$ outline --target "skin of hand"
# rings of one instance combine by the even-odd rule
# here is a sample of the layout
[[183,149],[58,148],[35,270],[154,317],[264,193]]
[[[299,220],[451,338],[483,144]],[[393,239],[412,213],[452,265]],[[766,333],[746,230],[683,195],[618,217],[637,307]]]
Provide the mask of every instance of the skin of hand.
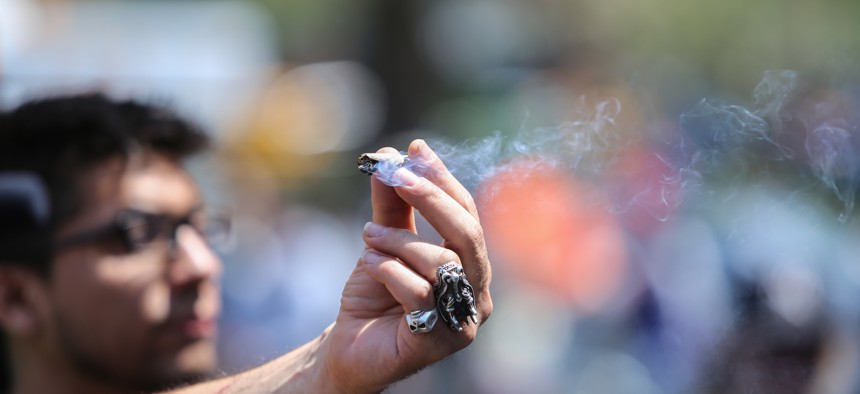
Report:
[[[431,333],[413,334],[409,329],[403,315],[417,309],[428,310],[434,308],[433,289],[436,268],[450,261],[461,263],[467,278],[473,285],[480,326],[490,316],[493,306],[489,290],[491,269],[477,210],[471,195],[453,176],[438,157],[423,140],[415,140],[409,145],[408,154],[411,160],[420,160],[427,164],[428,170],[420,177],[405,169],[398,170],[394,175],[403,186],[386,186],[375,176],[371,177],[373,221],[365,226],[364,237],[367,247],[347,281],[343,290],[340,312],[336,321],[321,338],[320,349],[324,370],[333,391],[355,393],[378,392],[390,384],[469,345],[476,337],[477,325],[463,323],[463,332],[455,332],[440,321]],[[442,246],[423,241],[416,231],[414,212],[416,208],[444,239]],[[392,148],[383,148],[378,152],[397,152]]]
[[[435,306],[432,288],[436,268],[450,261],[460,262],[473,287],[480,326],[490,316],[493,306],[489,291],[491,269],[475,204],[470,194],[452,175],[423,140],[415,140],[408,149],[410,159],[424,161],[429,167],[422,178],[402,168],[395,174],[402,186],[392,187],[385,185],[375,176],[371,177],[373,222],[366,225],[363,235],[367,248],[345,284],[338,318],[318,338],[266,364],[236,375],[172,391],[185,394],[208,393],[373,393],[467,346],[474,340],[478,327],[473,324],[462,324],[463,332],[455,332],[440,320],[430,333],[412,334],[404,318],[406,313],[419,309],[428,310]],[[414,212],[416,208],[444,239],[441,246],[422,241],[416,232]],[[379,152],[398,152],[391,148],[382,148]]]

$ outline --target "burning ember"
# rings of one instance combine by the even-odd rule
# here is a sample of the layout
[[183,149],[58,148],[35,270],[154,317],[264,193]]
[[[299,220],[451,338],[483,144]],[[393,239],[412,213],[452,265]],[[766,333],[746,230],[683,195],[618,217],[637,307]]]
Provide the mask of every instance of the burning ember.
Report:
[[357,167],[359,171],[368,175],[372,175],[381,169],[390,169],[395,172],[397,168],[400,168],[409,163],[409,159],[407,155],[398,153],[364,153],[357,158]]

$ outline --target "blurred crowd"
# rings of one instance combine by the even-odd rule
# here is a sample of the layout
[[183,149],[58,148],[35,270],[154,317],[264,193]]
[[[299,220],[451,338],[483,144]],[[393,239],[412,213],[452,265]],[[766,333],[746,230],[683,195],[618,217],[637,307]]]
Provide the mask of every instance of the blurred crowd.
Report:
[[[235,372],[266,361],[313,338],[336,317],[342,284],[362,250],[361,227],[370,218],[369,181],[354,168],[359,153],[424,137],[476,195],[494,266],[495,313],[470,348],[389,389],[393,393],[469,392],[484,393],[848,393],[860,391],[860,251],[855,189],[860,186],[860,23],[860,4],[834,0],[816,2],[655,0],[647,2],[569,0],[303,1],[140,1],[0,0],[0,104],[4,109],[36,96],[93,90],[170,104],[211,131],[219,146],[215,152],[190,163],[209,203],[231,208],[237,225],[229,245],[220,252],[225,264],[219,350],[224,372]],[[438,238],[424,222],[418,232],[430,239]]]

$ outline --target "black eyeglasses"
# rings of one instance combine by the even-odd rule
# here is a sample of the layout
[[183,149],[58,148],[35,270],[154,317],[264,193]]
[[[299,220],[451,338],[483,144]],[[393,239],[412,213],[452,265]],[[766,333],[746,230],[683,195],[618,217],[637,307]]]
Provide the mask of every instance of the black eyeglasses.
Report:
[[164,241],[169,241],[171,245],[175,245],[177,228],[182,225],[188,225],[195,229],[206,241],[210,246],[215,248],[223,246],[228,241],[231,225],[230,215],[222,212],[212,212],[199,209],[184,217],[175,217],[162,214],[158,214],[132,209],[126,209],[119,212],[113,222],[104,226],[66,237],[54,243],[54,250],[57,251],[78,245],[103,239],[112,236],[118,236],[128,251],[136,251]]

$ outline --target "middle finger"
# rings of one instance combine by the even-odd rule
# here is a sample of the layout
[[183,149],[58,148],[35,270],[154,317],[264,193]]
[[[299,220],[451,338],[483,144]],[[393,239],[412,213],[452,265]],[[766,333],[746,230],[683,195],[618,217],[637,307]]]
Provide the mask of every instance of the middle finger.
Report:
[[364,239],[368,246],[382,252],[396,257],[412,268],[417,273],[432,283],[434,283],[437,268],[442,265],[451,261],[461,263],[458,255],[452,250],[436,245],[422,241],[417,234],[410,231],[382,226],[375,223],[370,222],[365,225]]
[[396,171],[394,175],[402,185],[395,187],[396,192],[405,201],[417,209],[445,240],[444,247],[451,249],[459,255],[463,261],[464,268],[470,276],[478,279],[485,278],[487,269],[484,260],[486,256],[483,233],[480,223],[463,207],[449,195],[432,182],[427,179],[419,177],[408,170],[403,168]]

